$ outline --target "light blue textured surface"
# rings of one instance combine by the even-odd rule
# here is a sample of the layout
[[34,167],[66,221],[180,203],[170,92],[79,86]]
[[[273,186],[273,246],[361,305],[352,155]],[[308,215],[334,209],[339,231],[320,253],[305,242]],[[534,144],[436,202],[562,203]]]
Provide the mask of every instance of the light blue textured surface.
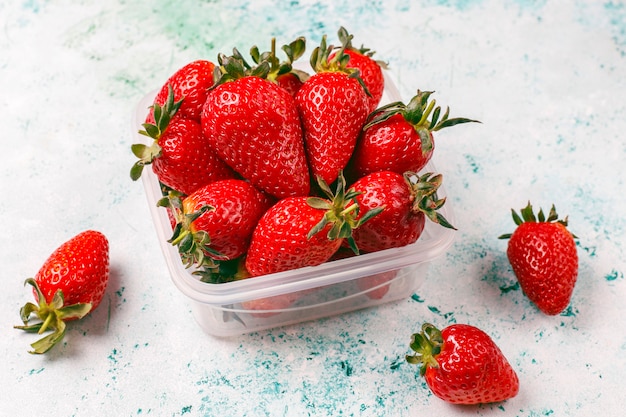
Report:
[[[617,1],[432,0],[410,1],[164,1],[27,1],[0,1],[0,108],[3,146],[0,155],[0,216],[3,301],[0,305],[0,416],[41,415],[52,410],[58,416],[411,416],[423,413],[439,416],[578,416],[623,415],[623,376],[626,371],[625,197],[626,113],[626,5]],[[438,133],[435,162],[441,171],[457,218],[458,236],[449,253],[432,264],[427,282],[412,296],[394,304],[309,323],[227,339],[216,339],[203,334],[192,318],[187,300],[172,286],[159,248],[141,184],[129,180],[132,110],[143,94],[160,86],[170,73],[189,61],[255,45],[267,48],[273,35],[282,43],[304,34],[312,46],[325,33],[332,36],[344,24],[361,43],[377,51],[377,57],[389,62],[404,98],[409,99],[417,89],[435,90],[438,103],[451,106],[451,114],[479,119],[484,124],[459,127]],[[65,342],[45,356],[30,356],[26,351],[34,336],[11,329],[19,320],[18,308],[31,298],[23,283],[58,244],[87,227],[102,230],[111,242],[112,277],[102,306],[86,319],[71,324]],[[404,363],[410,336],[424,320],[443,326],[453,322],[474,324],[491,335],[517,370],[521,384],[519,396],[504,403],[472,407],[449,406],[431,395],[414,367]],[[505,255],[506,243],[496,237],[512,230],[510,208],[522,208],[528,200],[547,209],[553,202],[579,238],[580,275],[570,307],[560,316],[546,317],[530,304],[516,284]]]

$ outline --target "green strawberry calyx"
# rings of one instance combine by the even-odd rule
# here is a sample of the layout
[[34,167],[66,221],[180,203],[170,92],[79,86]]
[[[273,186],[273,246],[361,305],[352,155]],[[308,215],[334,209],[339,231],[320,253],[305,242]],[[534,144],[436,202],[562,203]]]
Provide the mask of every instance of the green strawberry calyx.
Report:
[[245,261],[243,257],[238,257],[240,258],[215,261],[214,265],[204,265],[199,269],[193,272],[192,274],[200,277],[200,281],[212,284],[217,284],[241,280],[251,277],[250,274],[245,267]]
[[209,211],[215,210],[215,208],[209,205],[204,205],[196,211],[192,213],[185,213],[183,209],[182,200],[182,196],[179,192],[171,191],[164,197],[157,202],[157,206],[170,209],[176,222],[172,236],[168,242],[177,247],[183,263],[188,268],[194,265],[201,267],[205,266],[212,267],[216,266],[215,259],[223,257],[222,254],[211,247],[211,238],[207,232],[203,230],[195,230],[192,223],[205,213]]
[[303,56],[306,49],[306,41],[304,37],[299,37],[290,43],[282,46],[282,49],[287,57],[285,61],[280,61],[276,54],[276,39],[272,37],[270,51],[260,52],[258,46],[253,46],[250,50],[250,56],[256,65],[260,65],[264,62],[268,62],[269,70],[267,74],[267,79],[275,82],[280,76],[291,73],[297,77],[302,82],[309,78],[309,74],[304,71],[294,68],[293,63]]
[[[312,68],[316,73],[327,72],[339,72],[347,74],[348,77],[356,79],[364,90],[368,97],[372,95],[361,77],[359,69],[347,67],[350,59],[349,55],[345,53],[346,44],[339,47],[327,44],[327,37],[325,34],[321,40],[320,45],[313,50],[310,57],[310,64]],[[348,35],[348,43],[352,39],[352,35]]]
[[[534,223],[538,222],[553,223],[557,223],[562,225],[567,228],[568,224],[568,219],[567,215],[564,219],[559,219],[554,204],[552,205],[547,217],[547,219],[541,207],[536,217],[530,201],[528,201],[527,206],[521,209],[519,214],[513,209],[511,209],[512,216],[515,223],[518,226],[524,223]],[[499,235],[499,239],[509,239],[512,235],[512,233]],[[577,239],[576,235],[572,234],[573,239]]]
[[416,95],[406,104],[400,101],[393,102],[379,108],[372,113],[362,130],[366,130],[375,125],[385,121],[397,114],[401,114],[408,123],[411,124],[420,138],[423,153],[430,152],[434,147],[431,133],[449,127],[465,123],[481,123],[480,121],[467,118],[449,118],[449,107],[447,107],[445,113],[441,117],[441,107],[436,105],[436,100],[429,100],[434,91],[424,91],[418,90]]
[[416,213],[421,212],[430,220],[444,227],[457,230],[438,210],[445,204],[446,198],[439,198],[437,192],[442,183],[443,179],[443,175],[429,172],[419,175],[410,171],[406,171],[403,176],[411,191],[413,202],[412,210]]
[[429,323],[424,323],[419,333],[413,334],[411,338],[410,347],[415,353],[405,356],[408,363],[420,366],[420,375],[424,375],[428,367],[438,368],[439,365],[436,359],[437,355],[442,351],[444,343],[443,337],[441,331],[433,325]]
[[355,254],[360,253],[352,235],[352,231],[382,211],[384,207],[379,207],[369,210],[359,218],[359,204],[355,198],[361,193],[352,189],[346,190],[346,183],[344,175],[340,171],[336,183],[336,188],[333,193],[328,184],[322,179],[318,177],[318,183],[322,192],[328,198],[314,197],[307,198],[307,204],[316,209],[325,210],[324,216],[309,232],[307,236],[309,239],[330,224],[332,225],[327,234],[328,240],[345,239]]
[[168,98],[163,106],[156,103],[151,106],[154,115],[155,123],[146,123],[142,124],[144,129],[139,131],[139,133],[154,140],[151,145],[141,144],[135,144],[131,145],[131,150],[135,156],[140,159],[132,166],[130,173],[131,179],[134,181],[138,180],[141,176],[144,166],[152,163],[154,159],[160,157],[162,152],[162,148],[158,143],[158,141],[169,125],[170,121],[178,111],[184,99],[182,99],[176,103],[174,99],[174,92],[172,86],[168,84]]
[[[338,38],[345,50],[350,50],[373,59],[375,52],[368,48],[363,45],[358,48],[352,45],[353,35],[349,34],[345,27],[341,26],[337,32]],[[388,69],[388,65],[386,62],[378,60],[374,60],[380,67],[384,69]]]
[[[47,302],[37,282],[32,278],[25,279],[25,285],[31,285],[34,289],[38,304],[27,302],[20,310],[20,315],[23,325],[13,327],[29,332],[35,332],[41,335],[49,329],[53,332],[30,345],[34,349],[28,353],[35,354],[42,354],[47,352],[64,338],[66,331],[66,320],[80,319],[86,315],[92,310],[92,303],[79,303],[71,305],[64,305],[64,293],[60,290],[56,291],[50,303]],[[32,324],[29,324],[32,315],[34,315],[40,320]]]
[[268,79],[271,68],[271,64],[268,57],[253,65],[248,62],[237,48],[234,48],[231,57],[221,53],[217,55],[218,65],[215,66],[213,78],[214,78],[214,83],[211,89],[215,89],[217,86],[246,77],[253,76],[265,79]]

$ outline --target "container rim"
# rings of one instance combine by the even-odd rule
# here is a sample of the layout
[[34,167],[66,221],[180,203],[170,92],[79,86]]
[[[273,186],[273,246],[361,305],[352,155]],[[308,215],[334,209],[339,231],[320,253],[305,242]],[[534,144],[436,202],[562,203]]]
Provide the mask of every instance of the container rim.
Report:
[[[445,253],[452,244],[456,232],[427,220],[422,235],[415,243],[402,247],[364,254],[354,257],[327,262],[321,265],[276,273],[244,280],[215,284],[203,282],[189,270],[185,268],[175,247],[167,242],[171,228],[166,208],[157,207],[156,203],[162,196],[158,179],[151,169],[144,169],[142,176],[143,184],[159,242],[173,283],[187,297],[198,302],[213,305],[227,305],[249,300],[268,297],[318,287],[403,268],[411,265],[429,262]],[[137,105],[131,121],[131,127],[138,141],[145,143],[146,138],[138,133],[138,127],[144,122],[147,111],[158,91],[154,90],[144,96]],[[400,95],[387,70],[384,70],[386,102],[399,101]],[[453,225],[455,220],[453,211],[449,201],[439,210]],[[421,172],[437,172],[431,160]],[[442,184],[438,192],[441,198],[446,196],[445,188]]]

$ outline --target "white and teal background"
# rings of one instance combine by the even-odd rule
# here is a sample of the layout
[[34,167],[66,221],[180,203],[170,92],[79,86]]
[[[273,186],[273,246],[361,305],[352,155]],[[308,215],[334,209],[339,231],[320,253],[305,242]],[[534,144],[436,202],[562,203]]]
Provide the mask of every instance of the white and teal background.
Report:
[[[0,0],[0,238],[2,301],[0,305],[0,416],[40,416],[47,412],[60,416],[418,416],[559,416],[622,415],[624,403],[623,375],[626,371],[625,193],[626,127],[626,4],[616,0],[545,1],[541,0],[243,1]],[[141,183],[131,182],[128,172],[135,159],[129,149],[135,139],[131,119],[137,102],[186,62],[256,45],[266,50],[272,37],[284,44],[303,34],[311,49],[325,33],[332,39],[342,24],[355,36],[355,42],[376,50],[376,57],[387,62],[404,100],[419,90],[434,90],[438,104],[451,107],[451,114],[483,121],[438,132],[434,162],[444,177],[458,232],[448,253],[432,263],[425,285],[399,302],[322,320],[225,339],[206,336],[192,318],[188,300],[172,285],[158,244]],[[27,349],[34,336],[11,329],[19,320],[19,307],[32,297],[23,283],[61,242],[87,227],[103,231],[110,239],[112,276],[102,307],[85,319],[70,325],[65,342],[45,356],[29,356]],[[517,371],[521,382],[518,396],[504,403],[467,407],[451,406],[432,396],[415,368],[404,362],[410,337],[425,320],[436,324],[469,323],[489,332]],[[570,229],[578,236],[579,278],[569,309],[553,318],[541,314],[520,292],[505,255],[506,243],[496,237],[513,229],[510,208],[520,209],[530,200],[537,208],[555,205],[560,216],[569,216]]]

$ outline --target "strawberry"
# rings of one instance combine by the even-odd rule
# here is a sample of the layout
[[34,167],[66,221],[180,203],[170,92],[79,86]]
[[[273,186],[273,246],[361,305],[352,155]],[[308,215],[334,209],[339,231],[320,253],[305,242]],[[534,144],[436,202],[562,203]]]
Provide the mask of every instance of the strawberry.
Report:
[[311,65],[315,72],[302,86],[296,96],[297,107],[303,122],[305,146],[312,175],[316,178],[321,177],[328,185],[335,181],[340,171],[344,169],[353,151],[358,136],[368,115],[367,91],[359,77],[357,70],[346,68],[348,57],[341,48],[335,55],[333,59],[329,59],[329,54],[335,49],[331,46],[327,47],[325,35],[320,44],[311,55]]
[[[153,103],[162,107],[168,102],[169,90],[172,89],[174,93],[174,101],[183,101],[179,111],[176,117],[183,117],[192,119],[199,123],[203,105],[210,89],[214,83],[214,77],[215,63],[205,60],[196,60],[182,67],[172,74],[158,92]],[[152,107],[146,119],[146,123],[155,124],[154,112]]]
[[303,290],[299,291],[272,296],[256,299],[241,302],[241,307],[246,310],[249,310],[250,316],[261,318],[267,318],[279,314],[284,310],[290,307],[304,296],[311,292],[309,290]]
[[362,277],[356,280],[357,287],[361,290],[364,291],[366,296],[373,300],[380,300],[387,294],[390,288],[390,281],[396,278],[397,272],[396,270],[392,270],[368,276]]
[[153,106],[157,124],[143,123],[144,130],[138,132],[154,140],[151,145],[139,144],[133,144],[130,149],[139,159],[132,167],[130,173],[131,179],[136,180],[140,178],[145,165],[151,164],[153,170],[160,182],[175,190],[185,194],[189,194],[207,183],[236,176],[233,170],[218,157],[205,139],[199,122],[191,119],[176,117],[184,100],[174,103],[174,92],[170,87],[168,99],[162,108],[158,103]]
[[236,171],[258,188],[278,198],[307,195],[310,190],[310,180],[304,148],[302,130],[294,99],[287,91],[266,78],[270,65],[266,62],[247,70],[243,61],[234,57],[226,57],[220,54],[220,68],[223,75],[218,84],[210,93],[204,106],[202,116],[202,126],[205,137],[219,156]]
[[270,67],[267,78],[285,89],[294,97],[295,96],[305,80],[309,78],[309,74],[301,70],[295,69],[292,64],[304,54],[306,47],[306,42],[304,37],[299,37],[294,41],[287,45],[283,45],[282,49],[288,58],[282,62],[277,58],[275,48],[275,38],[272,38],[271,47],[271,51],[260,53],[258,47],[254,46],[249,52],[254,62],[258,65],[265,61],[269,63]]
[[358,206],[353,192],[346,192],[343,175],[339,176],[334,194],[323,180],[319,180],[321,190],[326,194],[326,198],[301,196],[287,198],[279,201],[263,215],[253,233],[245,264],[246,268],[253,277],[308,266],[318,265],[329,260],[342,244],[344,240],[348,241],[353,250],[357,251],[351,233],[376,214],[378,210],[371,210],[357,221]]
[[441,108],[437,106],[435,100],[429,101],[432,92],[423,92],[418,90],[417,95],[413,97],[407,105],[401,102],[391,103],[378,109],[371,114],[360,136],[350,163],[347,175],[353,178],[358,178],[377,171],[390,170],[401,174],[407,171],[418,172],[428,163],[433,154],[435,144],[432,133],[458,124],[478,121],[465,118],[448,118],[449,108],[439,121]]
[[415,353],[405,357],[410,364],[420,365],[420,372],[434,395],[449,403],[460,404],[483,404],[503,401],[516,396],[519,390],[519,380],[516,373],[502,352],[489,335],[476,327],[465,324],[452,324],[441,331],[431,324],[425,322],[420,333],[413,334],[410,346]]
[[237,179],[227,179],[207,184],[181,200],[179,196],[173,193],[159,201],[159,205],[170,208],[176,219],[176,225],[169,242],[178,247],[183,261],[188,266],[195,265],[213,264],[212,260],[225,260],[238,258],[247,251],[252,233],[259,219],[270,206],[272,200],[263,194],[248,182]]
[[361,251],[371,252],[396,247],[400,247],[414,242],[422,235],[426,218],[447,228],[454,228],[438,210],[445,204],[445,198],[439,199],[437,195],[437,191],[442,182],[442,176],[429,173],[418,176],[410,171],[403,175],[390,171],[382,171],[367,175],[353,183],[350,189],[358,194],[356,198],[364,215],[370,210],[382,208],[382,212],[354,231],[353,236],[357,246]]
[[563,220],[559,220],[554,204],[546,218],[541,208],[536,218],[530,203],[521,210],[521,217],[512,209],[512,215],[517,227],[513,233],[501,235],[500,239],[508,239],[507,256],[514,272],[524,293],[543,313],[550,315],[555,315],[561,312],[568,306],[577,280],[578,268],[578,258],[575,240],[575,236],[567,230],[567,217]]
[[[367,98],[368,104],[368,114],[376,109],[382,98],[385,85],[383,70],[387,68],[386,63],[373,59],[375,52],[363,46],[357,48],[352,45],[353,35],[349,34],[345,28],[341,27],[338,32],[339,39],[344,49],[344,53],[350,57],[346,65],[349,68],[357,69],[362,80],[370,94]],[[331,59],[334,57],[331,53]]]
[[[397,270],[392,270],[359,278],[355,280],[356,285],[359,290],[364,292],[367,297],[374,300],[378,300],[383,298],[388,293],[390,286],[388,283],[394,279],[397,274]],[[331,257],[330,261],[334,261],[351,257],[358,255],[354,251],[346,247],[342,247]]]
[[[14,327],[30,332],[43,333],[51,328],[54,332],[30,345],[34,349],[30,353],[43,354],[63,339],[66,331],[65,321],[80,319],[97,308],[103,298],[109,278],[109,244],[105,236],[100,232],[89,230],[75,236],[57,248],[47,259],[34,277],[27,279],[24,283],[32,286],[37,305],[29,302],[21,308],[20,315],[24,325]],[[30,316],[34,314],[40,321],[29,325]]]

